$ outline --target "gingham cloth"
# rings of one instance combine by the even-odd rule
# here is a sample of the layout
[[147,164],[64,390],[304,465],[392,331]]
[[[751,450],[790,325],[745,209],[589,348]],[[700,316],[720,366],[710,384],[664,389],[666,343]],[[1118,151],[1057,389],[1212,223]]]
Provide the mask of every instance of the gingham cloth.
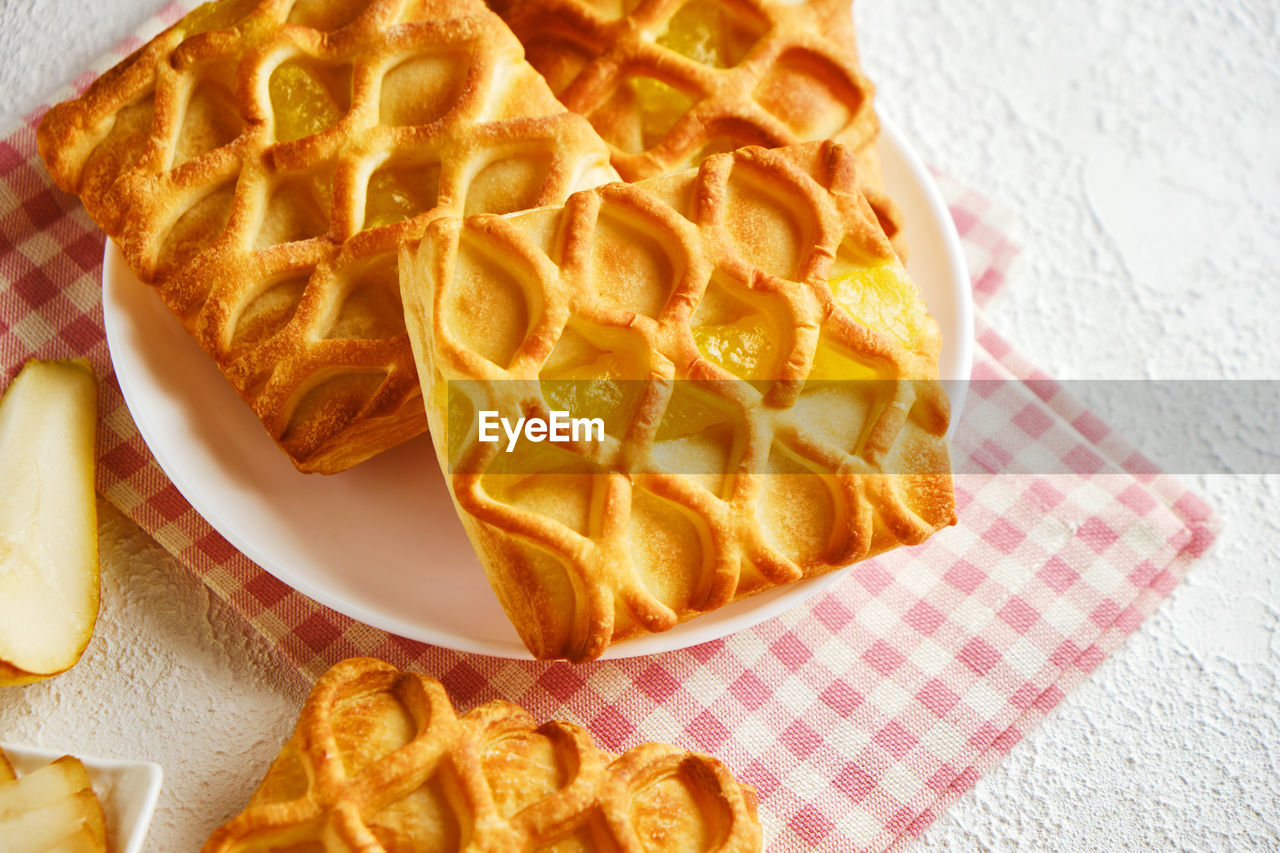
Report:
[[[1132,448],[1052,383],[1023,384],[1016,380],[1047,377],[1020,358],[978,312],[975,378],[1014,381],[975,384],[967,405],[986,408],[983,423],[1006,423],[1015,447],[1056,454],[1069,475],[959,475],[956,483],[960,523],[924,545],[852,567],[825,593],[762,625],[702,646],[650,657],[575,666],[496,659],[431,647],[386,634],[335,613],[283,585],[233,548],[197,514],[161,471],[137,432],[112,374],[102,323],[100,275],[104,239],[76,200],[54,189],[34,150],[40,109],[0,144],[0,365],[6,385],[27,358],[87,355],[102,379],[99,486],[104,496],[160,542],[311,678],[346,655],[368,654],[437,676],[462,708],[501,696],[523,705],[540,718],[565,717],[584,723],[604,747],[620,751],[647,740],[666,741],[713,754],[758,790],[768,849],[875,851],[903,847],[1025,735],[1142,622],[1213,540],[1215,524],[1208,506],[1175,480],[1157,473],[1106,473],[1112,464],[1139,471]],[[999,289],[1015,252],[999,210],[981,196],[938,175],[964,243],[979,306]],[[170,4],[139,33],[54,99],[66,97],[183,13]],[[998,433],[972,449],[957,468],[971,472],[1005,454]]]

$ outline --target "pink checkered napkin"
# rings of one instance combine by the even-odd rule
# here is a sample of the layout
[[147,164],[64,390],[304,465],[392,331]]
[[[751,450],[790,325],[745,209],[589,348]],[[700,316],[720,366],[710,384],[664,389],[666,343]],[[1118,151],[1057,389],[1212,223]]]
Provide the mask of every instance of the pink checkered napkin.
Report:
[[[1133,452],[1124,441],[1053,384],[979,383],[966,405],[983,408],[983,423],[1007,423],[1009,445],[1057,454],[1067,475],[958,475],[959,523],[922,546],[849,568],[827,593],[773,620],[723,640],[664,655],[576,666],[515,661],[463,654],[394,637],[326,609],[268,576],[213,531],[167,480],[137,433],[111,372],[102,326],[100,276],[103,238],[74,199],[54,190],[35,153],[34,134],[41,110],[0,144],[0,364],[6,384],[27,358],[87,354],[102,378],[99,485],[104,495],[186,564],[310,677],[346,655],[369,654],[440,677],[463,707],[500,696],[524,705],[539,717],[568,717],[586,724],[604,746],[619,751],[645,740],[667,741],[714,754],[758,790],[770,850],[885,850],[906,844],[1029,731],[1149,614],[1214,538],[1212,514],[1199,498],[1166,475],[1099,474],[1109,463],[1132,463]],[[1015,253],[1001,212],[981,196],[938,176],[962,236],[979,303],[996,292]],[[979,315],[976,378],[1046,378],[1021,359]],[[95,70],[101,71],[182,13],[173,4]],[[1001,454],[999,435],[969,453]],[[957,461],[958,470],[980,470],[978,455]]]

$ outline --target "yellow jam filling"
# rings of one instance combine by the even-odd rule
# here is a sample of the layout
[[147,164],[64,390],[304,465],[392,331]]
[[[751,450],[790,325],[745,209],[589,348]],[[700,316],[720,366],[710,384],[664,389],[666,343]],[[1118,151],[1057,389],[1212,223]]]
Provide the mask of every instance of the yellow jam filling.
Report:
[[602,352],[592,362],[552,371],[544,371],[541,384],[544,396],[549,405],[576,418],[599,418],[603,420],[606,433],[619,438],[624,432],[643,385],[643,377],[632,361],[616,353]]
[[[913,348],[918,344],[925,322],[924,306],[918,297],[915,286],[897,260],[866,266],[853,266],[833,276],[829,283],[835,302],[859,324],[890,336],[905,347]],[[878,369],[850,356],[840,349],[820,340],[809,377],[813,381],[887,378]]]
[[257,4],[260,0],[217,0],[217,2],[206,3],[193,10],[177,24],[186,35],[190,36],[230,27],[244,18]]
[[269,81],[269,94],[275,119],[276,137],[278,141],[285,142],[316,134],[336,124],[349,108],[351,84],[349,68],[329,68],[303,60],[293,60],[281,64],[273,72]]
[[657,43],[699,63],[718,68],[730,68],[742,60],[754,40],[750,31],[727,10],[712,0],[693,0],[684,5],[671,19],[665,32],[656,39]]
[[310,180],[312,192],[320,210],[324,212],[324,217],[328,219],[330,209],[333,187],[333,174],[331,169],[326,169],[311,176]]
[[[868,266],[850,267],[834,276],[829,283],[836,303],[859,324],[888,335],[907,348],[917,347],[925,325],[926,313],[915,287],[899,262],[892,261]],[[708,360],[743,379],[758,380],[775,378],[777,352],[781,344],[766,320],[756,313],[726,323],[696,327],[692,332],[700,351]],[[815,380],[881,378],[876,368],[856,359],[824,341],[820,341],[809,378]]]
[[628,81],[635,95],[641,133],[641,142],[644,150],[648,150],[658,143],[684,114],[691,108],[693,101],[688,95],[660,80],[650,77],[633,77]]
[[836,303],[861,325],[888,335],[909,349],[914,349],[918,344],[925,325],[925,308],[919,297],[915,286],[900,263],[891,261],[869,266],[855,267],[832,278],[830,285]]
[[366,196],[364,228],[371,228],[409,219],[434,207],[437,200],[437,181],[429,180],[433,169],[406,168],[382,168],[371,175]]
[[828,343],[824,338],[820,339],[807,381],[844,380],[868,380],[884,378],[877,369],[848,355],[842,350]]
[[777,343],[766,320],[758,315],[748,315],[728,323],[696,327],[693,331],[695,341],[703,355],[713,363],[743,379],[763,379],[772,378],[766,375],[773,359],[769,358],[770,348],[776,348]]

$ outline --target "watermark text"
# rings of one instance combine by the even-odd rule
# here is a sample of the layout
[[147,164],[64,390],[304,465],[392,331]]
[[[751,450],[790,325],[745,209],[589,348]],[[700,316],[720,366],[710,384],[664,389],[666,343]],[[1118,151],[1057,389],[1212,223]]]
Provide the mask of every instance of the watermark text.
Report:
[[513,422],[494,410],[480,410],[478,440],[485,443],[499,443],[505,435],[506,443],[505,452],[513,452],[522,434],[528,441],[536,443],[545,441],[560,442],[601,441],[604,435],[604,422],[602,418],[571,417],[568,411],[552,411],[548,418],[521,416]]

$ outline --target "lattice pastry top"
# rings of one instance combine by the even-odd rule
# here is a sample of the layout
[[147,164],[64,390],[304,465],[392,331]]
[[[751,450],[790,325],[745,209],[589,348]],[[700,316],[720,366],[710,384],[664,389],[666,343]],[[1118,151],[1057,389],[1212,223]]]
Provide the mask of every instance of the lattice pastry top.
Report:
[[[524,641],[538,658],[592,659],[614,641],[660,630],[744,596],[840,567],[902,544],[917,544],[954,519],[953,491],[944,437],[950,413],[936,370],[941,336],[856,186],[853,153],[832,142],[771,151],[754,147],[711,157],[697,170],[576,193],[562,209],[433,222],[417,253],[401,254],[402,293],[434,440],[458,510],[495,590]],[[478,412],[547,417],[555,410],[601,419],[605,435],[544,444],[527,434],[515,445],[480,440]]]
[[368,658],[338,663],[317,681],[303,709],[296,729],[245,810],[216,831],[204,846],[203,853],[243,853],[290,850],[377,853],[407,851],[471,851],[489,853],[540,851],[639,853],[662,850],[702,850],[741,853],[762,849],[754,790],[737,782],[716,759],[667,746],[647,743],[617,757],[594,746],[590,734],[572,722],[554,721],[539,725],[520,707],[496,700],[458,717],[439,682]]
[[521,47],[500,20],[476,0],[225,0],[200,7],[94,82],[81,97],[52,108],[39,127],[39,148],[58,186],[80,195],[90,215],[122,248],[133,271],[159,291],[302,471],[338,471],[420,432],[426,426],[398,296],[397,247],[420,236],[428,219],[443,214],[510,211],[561,201],[572,191],[614,179],[606,147],[582,118],[567,112],[523,58]]
[[506,20],[526,48],[527,57],[569,109],[587,116],[611,147],[614,165],[625,180],[639,180],[698,164],[706,156],[750,145],[773,147],[832,138],[857,150],[860,183],[885,231],[901,252],[901,214],[884,191],[876,145],[879,126],[872,105],[874,88],[860,69],[849,0],[491,0],[490,4]]

